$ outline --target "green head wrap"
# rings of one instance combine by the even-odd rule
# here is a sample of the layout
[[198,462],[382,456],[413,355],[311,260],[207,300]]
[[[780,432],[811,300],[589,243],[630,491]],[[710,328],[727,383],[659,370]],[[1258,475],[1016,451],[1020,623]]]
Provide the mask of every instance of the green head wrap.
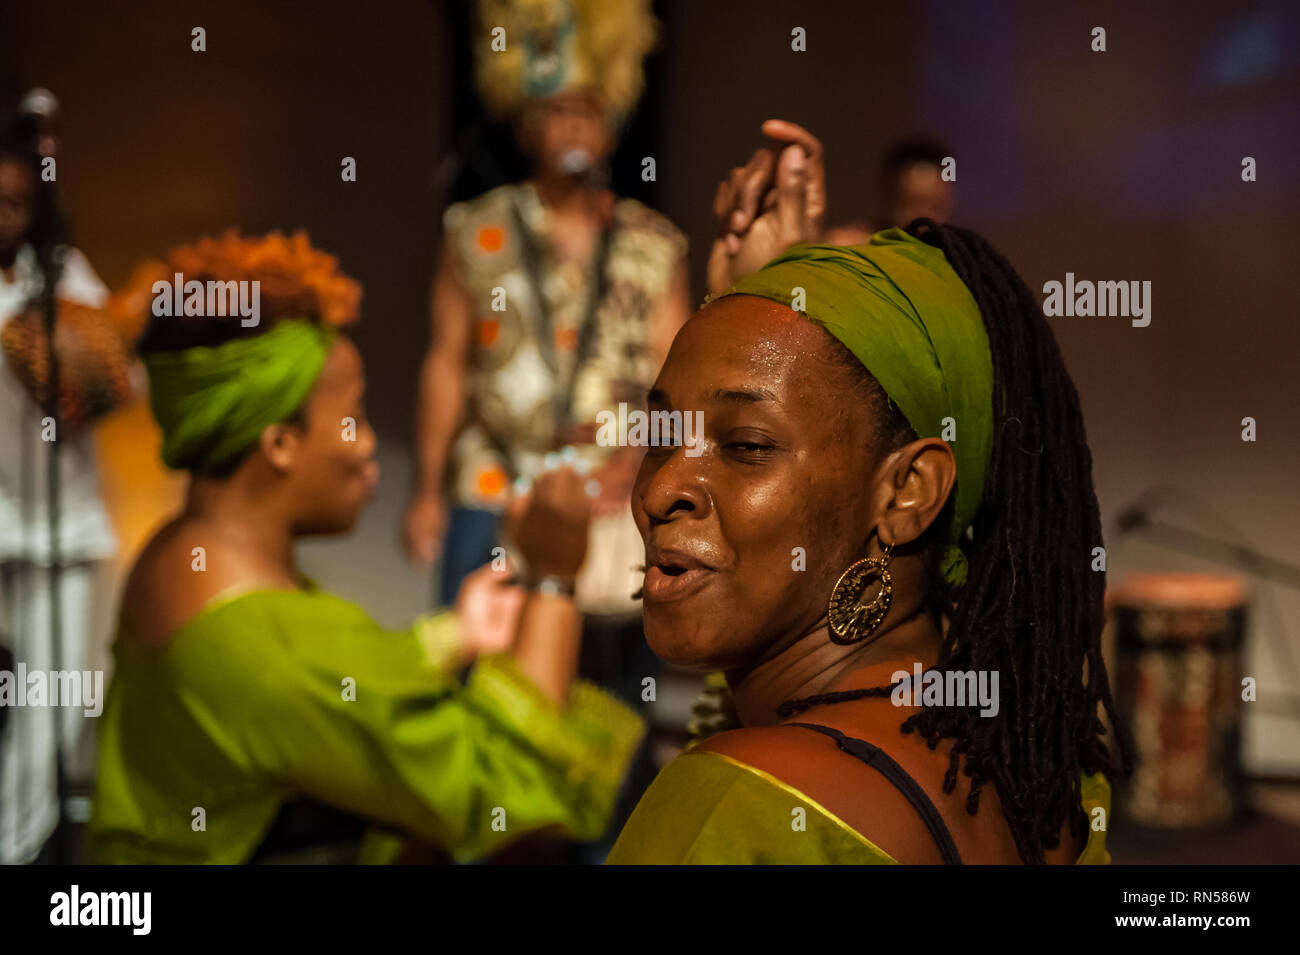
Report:
[[788,305],[797,304],[796,289],[804,289],[804,312],[847,346],[879,383],[920,437],[941,437],[947,417],[954,421],[952,445],[957,469],[953,520],[941,570],[950,586],[961,586],[967,577],[967,560],[959,544],[979,505],[991,452],[993,432],[993,373],[989,345],[979,309],[971,293],[949,265],[942,251],[896,228],[878,233],[866,244],[848,247],[808,244],[795,245],[724,293],[755,295]]
[[265,427],[286,419],[299,407],[319,375],[336,335],[307,320],[282,320],[266,333],[213,345],[149,354],[143,358],[149,376],[151,408],[163,432],[162,459],[173,469],[199,469],[222,462],[256,442]]

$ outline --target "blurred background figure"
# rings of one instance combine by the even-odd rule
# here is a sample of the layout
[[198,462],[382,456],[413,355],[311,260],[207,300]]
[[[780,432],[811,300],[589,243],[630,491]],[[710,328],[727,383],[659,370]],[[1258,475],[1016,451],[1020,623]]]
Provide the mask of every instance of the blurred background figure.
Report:
[[417,564],[441,559],[437,600],[453,602],[466,573],[500,554],[500,521],[513,489],[522,488],[558,455],[590,476],[587,492],[595,497],[588,559],[575,584],[578,604],[585,614],[582,674],[638,703],[642,679],[658,670],[642,639],[639,605],[633,598],[645,552],[630,514],[629,495],[643,449],[596,444],[597,414],[640,407],[677,330],[689,314],[685,237],[665,218],[638,201],[613,194],[609,164],[622,124],[644,90],[643,60],[655,41],[657,26],[647,1],[484,0],[477,8],[475,80],[488,115],[509,122],[528,165],[525,177],[449,207],[443,217],[443,248],[433,282],[431,344],[420,373],[413,493],[404,519],[407,554]]
[[[9,124],[0,146],[0,441],[0,627],[0,641],[28,671],[83,670],[90,644],[98,568],[116,550],[116,539],[101,498],[94,443],[83,425],[128,392],[125,358],[96,312],[110,295],[84,255],[68,245],[67,230],[56,205],[53,176],[57,176],[57,104],[46,90],[34,90],[23,99],[21,117]],[[67,767],[86,723],[80,707],[14,706],[0,738],[0,863],[22,863],[55,857],[52,835],[59,821],[57,750],[61,742]],[[51,435],[47,426],[48,346],[41,304],[48,282],[53,282],[59,316],[57,337],[62,367],[58,430]],[[51,547],[49,473],[55,442],[59,445],[58,547]],[[61,611],[57,631],[51,622],[55,586]],[[96,390],[109,401],[92,409],[86,403]]]
[[952,149],[939,139],[923,135],[916,135],[897,140],[887,148],[882,158],[879,170],[876,217],[871,220],[859,220],[828,230],[825,241],[831,244],[849,245],[867,241],[873,232],[882,229],[905,226],[916,218],[929,218],[938,223],[946,223],[951,219],[955,198],[954,178],[950,170],[945,178],[945,160],[955,159]]
[[[252,327],[208,305],[183,316],[153,314],[139,342],[168,466],[189,474],[185,505],[148,543],[127,580],[114,650],[115,675],[99,725],[99,773],[89,834],[91,857],[100,862],[392,861],[419,843],[420,858],[480,857],[534,829],[556,829],[590,840],[604,833],[628,761],[640,743],[641,720],[606,694],[574,683],[581,623],[570,597],[505,588],[506,568],[489,569],[466,582],[457,611],[426,615],[397,631],[383,628],[361,608],[322,589],[298,570],[296,543],[303,537],[351,531],[378,485],[377,443],[364,409],[365,378],[359,352],[342,330],[358,318],[361,289],[301,233],[242,238],[235,234],[173,249],[153,271],[263,290],[259,319]],[[572,580],[586,551],[590,502],[572,470],[551,469],[511,509],[511,537],[536,573]],[[498,805],[510,815],[508,833],[485,808]],[[190,804],[202,807],[203,825],[194,826]],[[388,834],[366,838],[368,824]]]
[[[688,308],[683,236],[667,220],[633,199],[619,199],[608,189],[608,166],[621,120],[635,104],[643,85],[641,61],[654,39],[655,23],[644,0],[617,3],[485,2],[479,6],[476,77],[481,98],[495,117],[510,119],[530,166],[526,178],[449,207],[444,217],[444,245],[433,286],[432,342],[421,372],[417,417],[416,480],[404,524],[408,555],[423,563],[442,557],[439,600],[452,601],[466,572],[490,559],[512,482],[536,474],[548,454],[570,445],[600,484],[596,515],[625,517],[629,490],[640,457],[635,448],[608,449],[595,446],[595,415],[624,401],[639,404]],[[634,613],[628,574],[609,582],[622,596],[592,592],[611,588],[592,581],[582,596],[587,607],[607,596],[615,609]],[[630,567],[640,562],[634,548],[618,556]]]

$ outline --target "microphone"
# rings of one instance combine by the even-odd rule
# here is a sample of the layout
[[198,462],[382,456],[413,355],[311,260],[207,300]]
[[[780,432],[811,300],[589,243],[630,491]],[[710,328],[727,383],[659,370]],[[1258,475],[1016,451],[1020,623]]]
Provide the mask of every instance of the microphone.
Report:
[[35,129],[37,150],[43,158],[56,155],[59,143],[57,125],[60,111],[58,101],[52,92],[44,88],[38,87],[27,91],[22,98],[19,105],[19,115],[31,118]]
[[[579,147],[573,147],[563,151],[556,162],[556,167],[561,174],[569,178],[571,182],[599,192],[607,189],[609,184],[609,170],[606,163],[600,162],[586,149]],[[612,204],[605,203],[598,210],[599,216],[606,225],[612,222],[613,210]]]
[[[19,113],[26,133],[32,137],[31,143],[42,160],[56,160],[61,146],[59,125],[60,105],[55,95],[47,88],[33,87],[24,94],[19,103]],[[56,283],[62,271],[62,259],[68,239],[67,223],[63,216],[53,182],[41,182],[45,208],[44,225],[39,234],[32,237],[32,243],[36,248],[46,280]]]
[[26,92],[20,102],[19,112],[25,114],[50,116],[57,115],[59,108],[57,99],[50,90],[40,87],[36,87]]
[[587,175],[591,172],[594,165],[593,157],[585,149],[577,148],[571,148],[563,152],[559,158],[558,164],[560,169],[564,174],[575,177]]

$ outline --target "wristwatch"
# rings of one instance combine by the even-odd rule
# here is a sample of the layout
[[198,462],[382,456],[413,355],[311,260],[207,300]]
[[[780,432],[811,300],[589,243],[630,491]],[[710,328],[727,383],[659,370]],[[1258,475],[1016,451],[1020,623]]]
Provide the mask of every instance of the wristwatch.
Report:
[[573,581],[556,575],[547,575],[530,580],[528,589],[542,596],[565,596],[571,598],[575,596],[575,586]]

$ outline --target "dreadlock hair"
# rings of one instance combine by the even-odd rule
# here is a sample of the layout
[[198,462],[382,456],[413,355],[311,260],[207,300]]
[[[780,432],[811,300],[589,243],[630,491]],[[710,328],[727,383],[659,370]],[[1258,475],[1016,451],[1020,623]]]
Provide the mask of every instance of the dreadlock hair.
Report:
[[[973,231],[919,219],[906,231],[940,250],[972,294],[984,321],[993,363],[994,436],[983,496],[964,547],[970,561],[967,582],[941,602],[949,622],[935,670],[998,671],[1002,704],[997,717],[982,717],[972,707],[927,707],[902,722],[902,732],[917,732],[933,750],[943,739],[954,739],[943,790],[952,793],[961,767],[970,781],[966,809],[975,815],[983,786],[993,784],[1020,856],[1027,863],[1045,863],[1045,850],[1057,848],[1065,822],[1076,837],[1084,839],[1089,824],[1081,805],[1081,773],[1127,776],[1132,766],[1131,746],[1116,716],[1100,646],[1105,575],[1091,570],[1091,549],[1101,544],[1100,516],[1091,476],[1092,464],[1076,390],[1066,370],[1057,343],[1031,292],[1004,257]],[[817,705],[890,693],[892,686],[817,695],[781,705],[783,718]],[[887,407],[882,418],[884,439],[896,447],[915,437]],[[1117,733],[1117,754],[1106,745],[1102,709]],[[930,552],[944,542],[935,537],[924,544]]]

